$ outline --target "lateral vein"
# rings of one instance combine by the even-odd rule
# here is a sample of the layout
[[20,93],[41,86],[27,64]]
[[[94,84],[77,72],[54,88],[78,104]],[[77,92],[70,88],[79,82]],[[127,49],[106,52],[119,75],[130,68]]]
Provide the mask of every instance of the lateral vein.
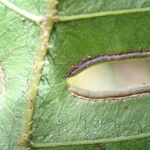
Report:
[[6,7],[18,14],[24,17],[25,18],[26,18],[32,21],[38,23],[36,24],[40,24],[42,21],[44,17],[42,16],[37,16],[28,12],[27,11],[22,9],[18,7],[12,3],[6,0],[0,0],[0,3],[4,5]]
[[100,12],[88,14],[77,15],[67,16],[59,16],[57,17],[58,21],[63,22],[78,20],[87,19],[106,16],[122,15],[123,15],[135,13],[139,13],[150,12],[150,7],[146,7],[148,8],[138,8],[130,9],[118,10],[112,11]]
[[64,142],[60,143],[62,142],[54,143],[33,143],[32,142],[31,147],[36,148],[42,148],[53,147],[66,146],[81,145],[93,144],[106,143],[110,143],[122,141],[126,141],[133,140],[137,139],[148,138],[150,137],[150,133],[144,133],[146,134],[132,135],[134,136],[120,137],[112,138],[102,139],[92,140],[76,141]]

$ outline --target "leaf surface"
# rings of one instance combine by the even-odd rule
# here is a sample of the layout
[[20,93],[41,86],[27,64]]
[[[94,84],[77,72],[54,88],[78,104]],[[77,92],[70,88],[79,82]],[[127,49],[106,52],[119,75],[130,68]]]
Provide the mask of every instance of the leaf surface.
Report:
[[[149,139],[145,138],[150,132],[150,120],[149,115],[150,101],[150,94],[143,94],[120,100],[106,101],[88,101],[75,97],[71,95],[66,82],[67,75],[72,65],[81,62],[82,59],[91,56],[96,56],[106,54],[113,54],[145,50],[150,49],[150,20],[150,12],[137,12],[118,15],[111,15],[90,18],[63,22],[58,22],[55,26],[50,42],[53,46],[47,55],[37,97],[33,121],[33,126],[32,141],[36,143],[48,143],[54,147],[39,148],[38,150],[48,150],[52,149],[65,150],[69,149],[73,150],[82,149],[96,150],[103,149],[94,143],[103,143],[107,142],[106,149],[139,149],[144,146],[148,149]],[[19,149],[17,144],[21,130],[21,125],[23,113],[26,105],[25,97],[34,58],[35,53],[38,46],[39,32],[38,27],[27,21],[22,21],[20,17],[8,10],[6,10],[0,5],[0,32],[0,38],[1,42],[0,47],[0,58],[3,62],[7,78],[6,95],[2,109],[3,113],[0,116],[0,141],[2,141],[0,146],[4,149]],[[96,0],[90,1],[79,0],[73,1],[64,0],[59,2],[58,9],[58,15],[63,16],[82,15],[100,12],[140,8],[148,8],[150,4],[149,0],[133,1],[125,0],[127,1]],[[40,1],[29,1],[23,0],[15,3],[26,9],[37,14],[42,12],[46,6],[46,2]],[[130,142],[121,142],[123,138]],[[62,146],[66,143],[73,146]],[[115,140],[118,143],[108,143]],[[143,140],[136,140],[139,136]],[[53,148],[58,145],[63,145],[60,147]],[[130,141],[130,136],[133,139]]]

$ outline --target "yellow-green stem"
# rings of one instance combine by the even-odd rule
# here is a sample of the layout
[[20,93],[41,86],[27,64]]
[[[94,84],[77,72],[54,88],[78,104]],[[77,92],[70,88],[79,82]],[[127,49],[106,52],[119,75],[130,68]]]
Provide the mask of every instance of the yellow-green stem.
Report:
[[21,142],[21,148],[22,150],[26,150],[30,148],[31,139],[32,127],[32,123],[34,111],[35,106],[36,98],[38,92],[38,88],[40,81],[41,76],[43,68],[44,62],[48,48],[49,48],[49,41],[55,21],[56,9],[57,1],[55,0],[51,0],[50,9],[51,10],[50,13],[45,15],[45,19],[42,21],[41,26],[41,31],[40,44],[39,49],[36,56],[35,62],[33,66],[33,72],[32,77],[27,93],[27,108],[24,114],[23,124]]

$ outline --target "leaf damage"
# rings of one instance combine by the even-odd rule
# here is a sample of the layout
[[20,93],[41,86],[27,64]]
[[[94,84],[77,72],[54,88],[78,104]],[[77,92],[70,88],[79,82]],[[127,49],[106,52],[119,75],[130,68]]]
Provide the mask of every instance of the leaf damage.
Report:
[[146,50],[144,51],[140,51],[136,52],[138,51],[127,53],[111,54],[106,54],[94,57],[88,56],[88,57],[83,59],[80,63],[73,65],[68,74],[67,77],[71,77],[76,75],[87,68],[97,63],[104,63],[116,61],[116,62],[119,61],[127,60],[132,59],[137,59],[150,57],[150,50]]

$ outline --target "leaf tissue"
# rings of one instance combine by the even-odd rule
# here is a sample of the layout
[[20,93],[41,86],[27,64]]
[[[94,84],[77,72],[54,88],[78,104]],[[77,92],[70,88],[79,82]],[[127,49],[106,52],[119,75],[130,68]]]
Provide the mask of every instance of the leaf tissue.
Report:
[[[149,115],[150,107],[150,81],[149,77],[150,39],[150,0],[126,0],[122,1],[114,0],[47,0],[21,0],[17,1],[0,0],[0,113],[0,149],[3,150],[98,150],[139,150],[143,149],[148,150],[150,146],[150,119]],[[141,73],[141,81],[134,90],[129,87],[126,91],[118,90],[116,96],[112,90],[114,87],[109,91],[105,81],[103,88],[107,87],[103,94],[97,90],[94,96],[99,93],[99,97],[85,97],[86,94],[91,96],[91,89],[85,90],[80,88],[76,89],[69,84],[68,80],[97,65],[106,65],[106,74],[103,74],[107,81],[108,75],[112,74],[112,68],[107,66],[109,64],[124,63],[130,61],[136,62],[140,65],[129,70],[131,63],[127,64],[127,71],[123,74],[129,74],[131,70],[136,78]],[[114,82],[114,79],[109,76],[110,82]],[[89,79],[94,82],[94,77]],[[96,74],[97,69],[92,73]],[[78,95],[74,95],[76,91]],[[144,69],[141,72],[140,68]],[[104,78],[103,79],[99,82],[103,82]],[[89,87],[93,86],[88,84]]]

